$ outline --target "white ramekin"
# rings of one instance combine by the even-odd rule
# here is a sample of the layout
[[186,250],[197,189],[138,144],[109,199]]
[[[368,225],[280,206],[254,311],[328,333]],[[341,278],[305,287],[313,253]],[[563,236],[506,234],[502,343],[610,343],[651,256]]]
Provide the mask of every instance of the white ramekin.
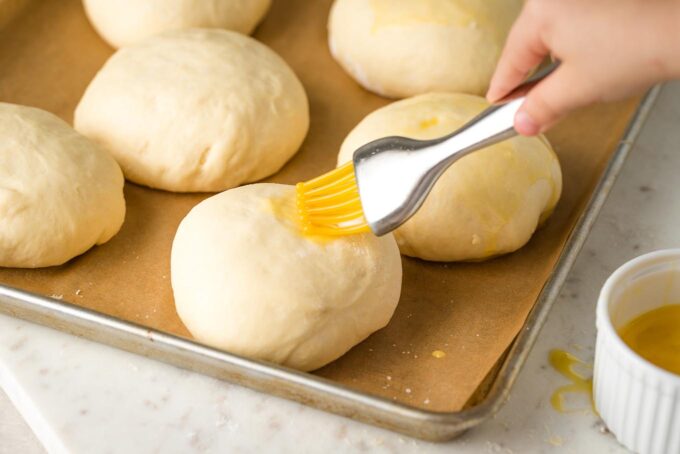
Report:
[[627,263],[614,272],[606,282],[599,297],[596,319],[597,331],[593,389],[596,407],[609,429],[623,445],[632,450],[641,453],[680,453],[680,376],[658,367],[639,356],[624,343],[616,331],[638,315],[666,304],[680,304],[680,248],[658,251],[641,256]]

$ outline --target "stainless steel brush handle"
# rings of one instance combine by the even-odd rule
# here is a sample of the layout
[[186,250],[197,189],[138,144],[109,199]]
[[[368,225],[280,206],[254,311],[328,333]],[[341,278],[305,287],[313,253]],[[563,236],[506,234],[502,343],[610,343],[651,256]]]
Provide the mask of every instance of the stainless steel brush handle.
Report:
[[483,111],[458,130],[447,136],[430,141],[427,147],[434,147],[431,153],[438,162],[432,170],[437,174],[436,179],[453,163],[467,154],[495,144],[513,137],[518,134],[514,128],[514,118],[525,99],[525,95],[541,80],[557,68],[560,62],[556,62],[540,70],[497,103]]
[[354,155],[355,173],[364,215],[372,231],[377,235],[382,235],[395,229],[416,213],[439,178],[449,166],[469,153],[492,145],[515,136],[514,118],[526,95],[533,86],[553,71],[560,63],[556,62],[539,71],[495,105],[488,108],[452,134],[437,139],[424,141],[398,137],[389,137],[372,142],[358,149]]
[[[525,99],[525,95],[540,81],[555,70],[559,66],[559,62],[555,62],[538,71],[497,103],[483,111],[458,130],[449,135],[434,141],[442,143],[455,139],[459,145],[467,145],[476,149],[483,148],[515,136],[517,133],[514,128],[514,118]],[[464,150],[459,150],[455,154],[460,154]]]

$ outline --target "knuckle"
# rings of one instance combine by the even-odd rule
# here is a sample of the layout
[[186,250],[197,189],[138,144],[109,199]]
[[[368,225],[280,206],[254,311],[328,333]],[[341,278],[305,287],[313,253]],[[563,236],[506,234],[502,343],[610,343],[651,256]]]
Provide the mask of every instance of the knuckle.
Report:
[[530,94],[529,110],[533,118],[541,123],[548,123],[556,119],[560,116],[560,110],[554,99],[547,94],[541,91]]
[[508,62],[509,69],[515,77],[524,79],[528,74],[530,70],[523,66],[520,61],[516,60],[512,60]]

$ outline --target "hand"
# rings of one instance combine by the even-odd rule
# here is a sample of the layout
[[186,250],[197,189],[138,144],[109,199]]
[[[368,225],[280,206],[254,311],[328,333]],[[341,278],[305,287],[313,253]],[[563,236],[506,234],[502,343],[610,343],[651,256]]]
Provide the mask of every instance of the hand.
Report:
[[544,131],[573,109],[594,103],[621,99],[643,90],[654,84],[680,75],[680,0],[527,0],[525,7],[511,30],[486,96],[490,102],[497,101],[522,82],[546,56],[551,55],[562,62],[559,68],[536,86],[530,93],[515,117],[515,128],[522,135],[534,135]]

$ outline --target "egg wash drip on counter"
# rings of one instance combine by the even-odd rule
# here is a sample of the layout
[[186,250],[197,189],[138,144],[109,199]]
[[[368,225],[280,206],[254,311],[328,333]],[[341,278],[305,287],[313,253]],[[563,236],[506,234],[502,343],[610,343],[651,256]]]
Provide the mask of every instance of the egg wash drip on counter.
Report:
[[[567,351],[559,350],[552,350],[549,354],[549,361],[552,367],[571,382],[556,389],[553,393],[550,400],[552,407],[560,413],[570,413],[591,410],[596,413],[592,391],[592,378],[577,369],[588,370],[592,370],[592,365],[586,363]],[[584,396],[588,399],[589,407],[574,407],[567,404],[567,400],[571,401],[574,396]]]
[[670,372],[680,375],[680,304],[663,305],[658,308],[642,314],[625,324],[618,332],[622,340],[635,352],[649,362]]

